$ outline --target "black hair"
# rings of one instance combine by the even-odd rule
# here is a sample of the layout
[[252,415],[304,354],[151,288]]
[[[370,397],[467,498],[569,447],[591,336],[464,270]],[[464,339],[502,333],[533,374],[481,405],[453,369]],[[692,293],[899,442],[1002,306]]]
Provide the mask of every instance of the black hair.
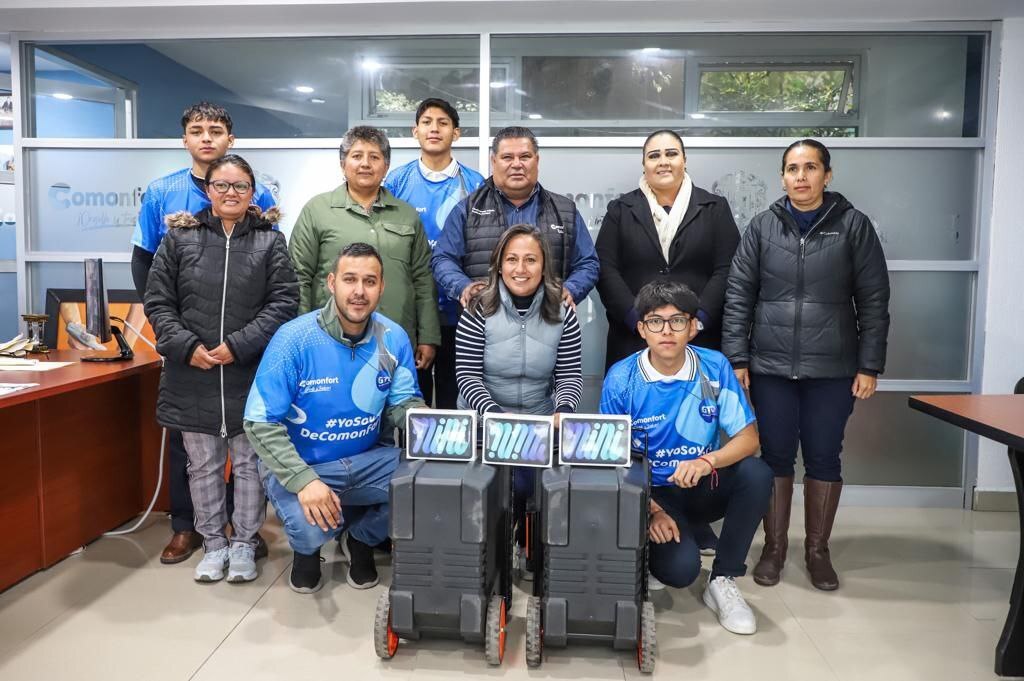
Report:
[[340,250],[333,266],[332,271],[336,273],[341,259],[346,257],[361,258],[371,257],[376,259],[380,265],[383,278],[383,262],[379,253],[375,247],[369,244],[362,242],[355,242],[349,244]]
[[634,306],[638,313],[641,320],[649,313],[662,307],[669,306],[674,306],[681,312],[692,317],[696,315],[699,305],[699,300],[696,294],[686,285],[676,281],[661,279],[656,279],[644,285],[636,295]]
[[228,133],[231,134],[233,126],[232,120],[226,109],[218,105],[205,101],[201,101],[186,108],[182,115],[181,122],[183,130],[187,130],[189,123],[199,121],[207,121],[223,123],[226,128]]
[[253,170],[249,163],[242,157],[236,154],[228,154],[211,162],[208,167],[204,179],[205,183],[209,186],[213,172],[220,167],[227,165],[232,165],[237,167],[247,174],[255,192],[256,183]]
[[478,306],[483,316],[488,317],[494,315],[501,307],[500,284],[502,280],[501,267],[505,251],[512,239],[521,236],[527,236],[533,238],[539,246],[543,259],[541,287],[544,291],[541,306],[541,316],[547,323],[554,324],[561,323],[562,283],[555,274],[548,241],[536,226],[523,223],[513,225],[501,235],[490,256],[487,285],[470,303],[470,307]]
[[785,173],[786,157],[790,151],[799,146],[808,146],[817,150],[825,172],[831,171],[831,156],[829,151],[825,145],[819,141],[808,138],[796,141],[789,145],[783,153],[781,171]]
[[414,124],[418,124],[419,120],[428,109],[433,108],[437,108],[443,111],[451,120],[454,128],[460,128],[460,119],[458,111],[446,100],[438,98],[427,98],[422,101],[417,108]]
[[391,147],[389,141],[385,132],[381,129],[369,126],[355,126],[348,130],[343,137],[339,150],[340,158],[344,160],[356,141],[364,141],[378,146],[384,157],[386,164],[390,165],[391,155]]
[[529,140],[531,144],[534,154],[538,153],[539,147],[536,137],[532,130],[523,126],[508,126],[498,131],[494,136],[491,147],[491,154],[496,155],[501,141],[507,139],[520,139],[524,138]]
[[674,131],[669,129],[659,129],[649,134],[642,145],[642,155],[645,157],[647,146],[654,137],[664,134],[669,135],[674,138],[679,142],[681,150],[685,157],[685,146],[682,137]]

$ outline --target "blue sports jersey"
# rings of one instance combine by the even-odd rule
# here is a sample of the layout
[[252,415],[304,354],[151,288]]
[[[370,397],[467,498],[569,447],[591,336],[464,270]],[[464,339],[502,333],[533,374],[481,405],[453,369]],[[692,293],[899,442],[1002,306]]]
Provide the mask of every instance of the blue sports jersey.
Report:
[[281,326],[268,345],[249,393],[244,415],[246,421],[285,424],[292,443],[303,460],[310,465],[361,454],[375,446],[379,440],[383,410],[421,395],[418,387],[412,347],[406,333],[398,324],[378,313],[372,314],[373,323],[363,340],[353,348],[337,341],[318,324],[319,309],[301,316]]
[[[137,223],[132,236],[131,243],[151,253],[155,253],[167,229],[164,219],[168,215],[181,211],[186,211],[194,215],[211,205],[208,196],[197,187],[191,176],[191,168],[187,168],[160,178],[151,182],[144,193]],[[276,205],[276,201],[269,189],[257,182],[252,201],[264,211]]]
[[[617,363],[608,371],[603,385],[600,409],[601,413],[630,415],[635,443],[643,444],[643,432],[647,435],[648,458],[651,465],[652,485],[664,486],[680,461],[693,459],[720,448],[719,429],[724,430],[731,438],[755,421],[754,413],[725,356],[719,352],[694,346],[687,346],[690,372],[679,380],[667,380],[651,375],[642,357],[647,350],[635,353]],[[706,381],[702,386],[702,374]]]
[[[414,207],[419,215],[432,250],[436,247],[449,212],[463,199],[482,185],[484,179],[482,175],[462,164],[458,163],[458,173],[441,181],[431,181],[424,177],[419,167],[420,161],[416,160],[397,168],[388,175],[383,185],[394,195]],[[439,293],[439,304],[443,322],[454,326],[458,321],[458,306],[443,293]]]

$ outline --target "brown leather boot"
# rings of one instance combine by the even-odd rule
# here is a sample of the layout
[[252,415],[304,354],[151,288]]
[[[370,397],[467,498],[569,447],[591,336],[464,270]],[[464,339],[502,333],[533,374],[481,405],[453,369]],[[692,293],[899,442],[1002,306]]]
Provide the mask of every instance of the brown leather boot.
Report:
[[769,507],[763,521],[765,544],[759,560],[752,573],[753,578],[756,583],[763,586],[775,586],[780,580],[781,571],[785,562],[788,546],[788,534],[794,477],[774,477],[773,492],[769,503]]
[[163,550],[160,557],[160,562],[164,564],[174,564],[182,562],[188,559],[198,547],[202,546],[203,540],[202,536],[198,532],[190,531],[181,531],[175,533],[168,544]]
[[813,586],[821,590],[831,591],[839,588],[839,578],[831,563],[828,544],[841,494],[842,482],[827,482],[804,477],[805,518],[805,561]]

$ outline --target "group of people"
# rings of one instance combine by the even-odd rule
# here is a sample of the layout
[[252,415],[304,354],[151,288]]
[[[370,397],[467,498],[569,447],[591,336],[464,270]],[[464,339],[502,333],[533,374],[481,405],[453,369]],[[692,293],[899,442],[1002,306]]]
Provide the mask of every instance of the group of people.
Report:
[[[185,111],[181,123],[193,166],[156,181],[146,191],[133,243],[132,271],[164,360],[157,417],[170,434],[172,538],[160,560],[181,563],[202,545],[204,553],[194,572],[196,581],[251,581],[267,547],[258,533],[271,501],[294,553],[289,586],[302,594],[322,588],[320,549],[336,538],[349,563],[348,584],[359,589],[378,584],[374,552],[388,543],[388,483],[400,457],[393,436],[409,408],[426,406],[560,416],[577,410],[582,397],[582,337],[575,310],[596,285],[608,316],[607,369],[599,406],[603,413],[626,414],[646,444],[651,470],[649,587],[685,587],[700,577],[700,553],[715,554],[702,599],[734,633],[753,634],[757,621],[736,586],[759,523],[766,543],[752,574],[759,585],[776,585],[785,564],[797,449],[805,464],[805,562],[814,587],[831,591],[840,585],[828,551],[842,484],[840,457],[845,426],[856,399],[870,398],[885,364],[889,286],[883,250],[869,219],[833,190],[830,153],[819,141],[801,139],[784,150],[781,167],[782,197],[750,222],[741,238],[727,201],[692,184],[682,137],[670,130],[655,131],[644,141],[639,187],[610,203],[595,244],[574,202],[538,183],[540,152],[534,133],[523,127],[505,127],[492,139],[490,178],[453,160],[451,150],[460,133],[458,112],[445,100],[427,99],[418,106],[412,131],[421,148],[420,158],[390,172],[390,142],[381,130],[360,125],[346,132],[339,152],[344,184],[307,202],[288,240],[277,230],[275,201],[243,158],[228,152],[233,142],[231,118],[223,108],[203,102]],[[532,476],[515,472],[516,512],[532,494]],[[723,520],[718,538],[708,523]]]

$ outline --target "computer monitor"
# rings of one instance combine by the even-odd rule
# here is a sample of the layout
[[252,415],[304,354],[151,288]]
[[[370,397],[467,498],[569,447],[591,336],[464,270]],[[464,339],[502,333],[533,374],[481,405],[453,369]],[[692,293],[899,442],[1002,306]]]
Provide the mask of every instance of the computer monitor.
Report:
[[406,458],[413,459],[444,461],[474,461],[476,454],[476,412],[472,410],[409,409],[406,418]]
[[112,351],[98,351],[82,355],[81,361],[98,362],[121,361],[134,359],[134,353],[119,329],[111,326],[107,293],[104,283],[102,260],[97,258],[84,260],[86,304],[86,331],[98,338],[101,343],[106,343],[113,337],[117,340],[118,350]]
[[483,460],[486,464],[543,467],[551,467],[553,460],[554,438],[554,422],[552,416],[538,416],[498,413],[500,414],[484,414],[484,437]]
[[576,414],[563,416],[560,425],[559,463],[565,465],[629,467],[631,460],[631,422],[629,416]]

